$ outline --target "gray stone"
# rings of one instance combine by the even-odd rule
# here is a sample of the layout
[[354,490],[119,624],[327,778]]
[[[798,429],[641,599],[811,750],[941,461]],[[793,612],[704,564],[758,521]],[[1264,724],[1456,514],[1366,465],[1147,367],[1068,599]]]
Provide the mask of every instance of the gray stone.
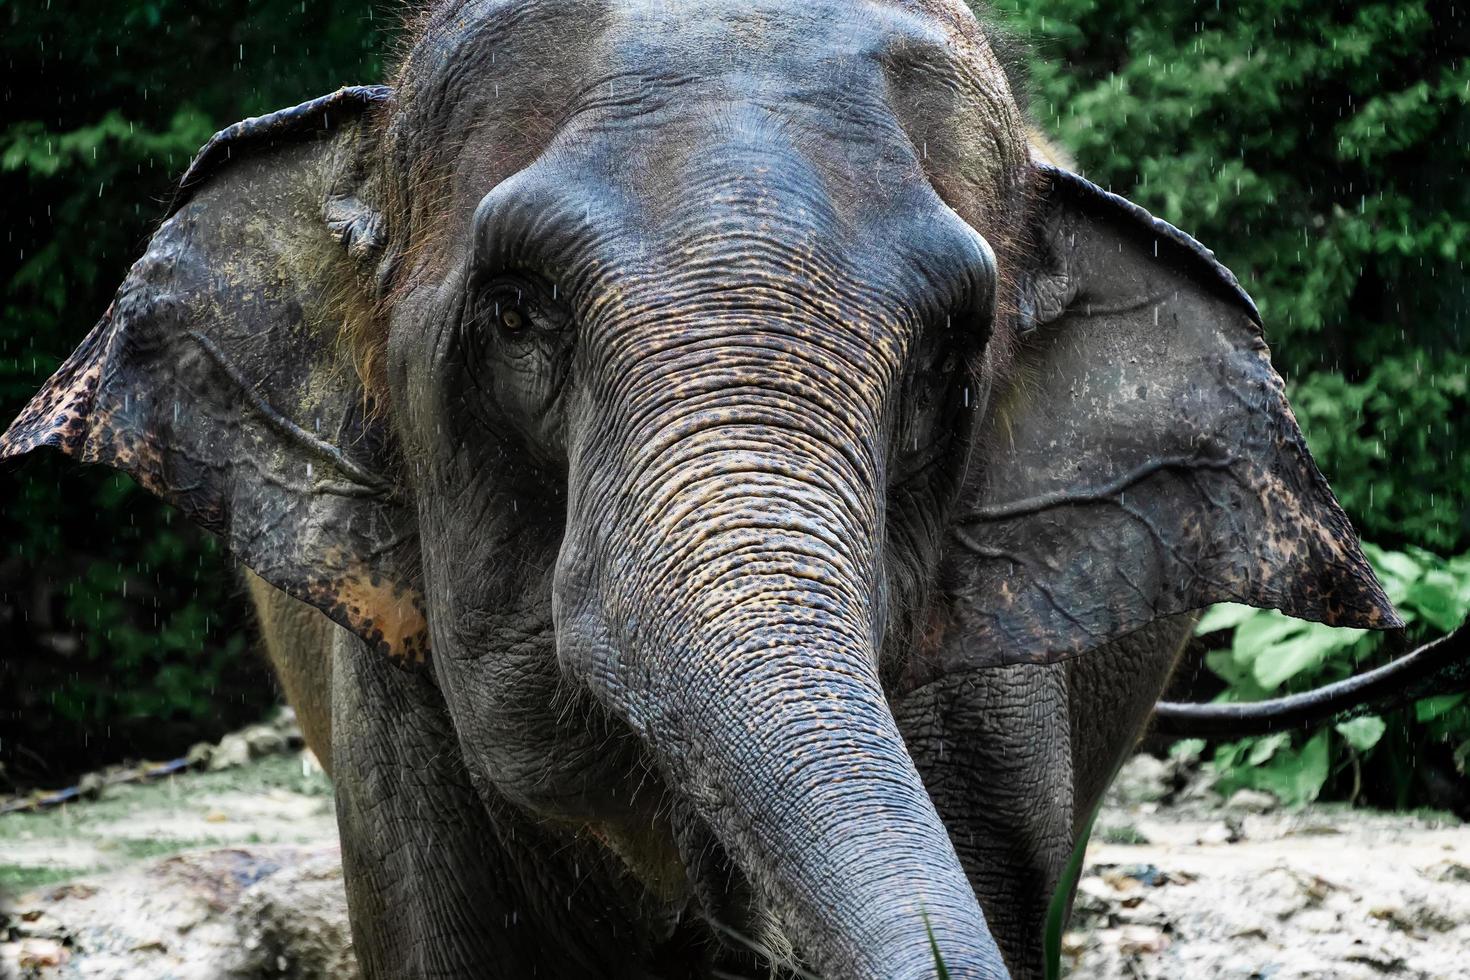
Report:
[[1156,802],[1168,795],[1169,764],[1150,755],[1141,753],[1128,760],[1121,769],[1113,784],[1113,795],[1125,804],[1135,804]]
[[242,730],[238,735],[246,741],[251,758],[259,758],[278,754],[286,750],[288,745],[287,738],[276,728],[264,725],[253,725]]
[[220,771],[240,767],[249,763],[251,759],[250,745],[241,734],[231,734],[224,737],[215,749],[207,765],[208,771]]
[[190,747],[185,756],[186,762],[190,768],[207,768],[212,759],[216,750],[213,744],[206,742],[199,742]]
[[1227,810],[1241,813],[1260,814],[1271,812],[1279,806],[1279,802],[1276,797],[1269,793],[1251,789],[1243,788],[1232,794],[1225,805]]

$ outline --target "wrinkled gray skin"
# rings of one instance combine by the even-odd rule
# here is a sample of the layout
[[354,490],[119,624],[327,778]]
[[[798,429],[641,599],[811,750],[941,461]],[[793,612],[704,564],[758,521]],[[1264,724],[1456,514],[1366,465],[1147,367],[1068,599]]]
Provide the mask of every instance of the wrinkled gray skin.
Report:
[[[1044,976],[1040,942],[1042,925],[1064,867],[1118,766],[1131,750],[1176,661],[1196,616],[1179,616],[1153,624],[1126,639],[1105,645],[1085,659],[1050,665],[1021,664],[957,673],[894,701],[892,712],[981,902],[989,926],[1016,978]],[[269,656],[297,713],[308,743],[329,773],[332,767],[330,676],[335,637],[339,657],[352,658],[356,642],[315,610],[249,576],[251,596],[258,612]],[[361,704],[351,681],[344,679],[336,689],[339,704]]]
[[1383,627],[1397,623],[1291,419],[1248,297],[1200,245],[1128,204],[1029,156],[1020,112],[981,28],[959,0],[687,0],[484,0],[441,5],[420,22],[392,89],[352,89],[221,133],[193,164],[175,206],[98,326],[0,440],[0,459],[44,446],[123,469],[226,541],[251,569],[271,652],[336,787],[355,949],[368,977],[753,977],[784,961],[833,980],[933,978],[935,945],[953,978],[1041,977],[1044,912],[1101,791],[1140,730],[1200,606],[1231,598],[1326,622]]

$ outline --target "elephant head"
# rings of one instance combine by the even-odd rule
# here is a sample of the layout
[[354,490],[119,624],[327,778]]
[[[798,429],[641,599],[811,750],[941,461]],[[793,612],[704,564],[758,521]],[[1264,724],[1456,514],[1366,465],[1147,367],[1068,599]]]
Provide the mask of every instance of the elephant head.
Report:
[[959,0],[644,3],[635,0],[445,2],[422,16],[392,87],[351,89],[220,132],[193,162],[168,217],[98,325],[0,441],[3,456],[44,445],[125,470],[217,534],[261,577],[316,607],[407,669],[431,671],[482,791],[605,843],[658,895],[692,895],[708,916],[741,931],[780,932],[827,977],[932,976],[932,940],[955,977],[1004,975],[978,903],[895,724],[886,698],[947,670],[1076,656],[1162,617],[1230,598],[1328,622],[1383,628],[1397,623],[1290,415],[1249,298],[1201,245],[1130,204],[1030,156],[1021,114],[981,28]]

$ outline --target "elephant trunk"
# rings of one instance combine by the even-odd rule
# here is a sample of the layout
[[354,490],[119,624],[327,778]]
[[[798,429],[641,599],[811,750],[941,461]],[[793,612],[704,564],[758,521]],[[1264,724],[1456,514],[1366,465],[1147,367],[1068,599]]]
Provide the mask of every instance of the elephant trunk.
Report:
[[749,582],[751,598],[732,601],[723,621],[709,624],[684,646],[659,695],[672,708],[661,732],[651,731],[655,752],[674,769],[674,780],[752,882],[797,946],[826,977],[931,978],[937,975],[927,932],[931,929],[953,977],[1004,976],[984,919],[944,827],[905,747],[876,679],[873,644],[837,614],[824,623],[825,590],[811,583],[792,586],[788,595]]
[[831,357],[806,359],[814,374],[802,382],[761,375],[760,360],[748,365],[737,400],[717,363],[666,374],[645,401],[607,412],[621,429],[617,452],[573,457],[571,518],[558,567],[557,629],[564,664],[643,737],[681,795],[716,836],[804,958],[826,977],[889,979],[937,976],[930,933],[952,977],[1005,977],[1006,971],[960,862],[903,741],[880,686],[876,664],[882,629],[882,466],[876,398],[821,368]]

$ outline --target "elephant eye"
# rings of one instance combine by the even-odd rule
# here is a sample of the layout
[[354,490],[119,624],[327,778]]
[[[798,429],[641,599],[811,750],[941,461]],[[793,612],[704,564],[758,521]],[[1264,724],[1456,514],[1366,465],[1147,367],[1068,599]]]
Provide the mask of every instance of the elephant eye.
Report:
[[502,329],[510,333],[518,332],[525,327],[525,317],[518,308],[503,308],[499,313],[498,322]]
[[520,277],[500,277],[481,286],[474,304],[476,308],[475,325],[482,331],[489,330],[505,338],[520,339],[531,334],[548,334],[560,331],[569,319],[569,313],[555,298],[555,287]]

